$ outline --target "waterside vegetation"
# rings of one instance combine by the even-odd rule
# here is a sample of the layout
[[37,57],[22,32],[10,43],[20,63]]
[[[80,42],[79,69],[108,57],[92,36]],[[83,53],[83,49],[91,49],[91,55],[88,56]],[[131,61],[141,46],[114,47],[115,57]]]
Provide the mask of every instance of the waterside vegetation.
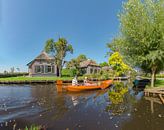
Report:
[[151,73],[151,87],[154,87],[154,83],[155,75],[164,68],[164,19],[163,21],[164,15],[164,1],[162,0],[155,1],[153,0],[130,0],[123,4],[123,9],[121,13],[119,14],[120,26],[120,30],[119,35],[115,37],[111,43],[107,45],[113,51],[119,51],[123,56],[125,60],[135,67],[137,67],[141,68],[147,73]]

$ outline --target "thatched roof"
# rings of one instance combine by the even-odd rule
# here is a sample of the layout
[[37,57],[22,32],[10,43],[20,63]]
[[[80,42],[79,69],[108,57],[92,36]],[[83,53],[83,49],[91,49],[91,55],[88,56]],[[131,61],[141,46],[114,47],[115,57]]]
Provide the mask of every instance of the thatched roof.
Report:
[[103,68],[102,66],[102,70],[112,70],[112,67],[108,66],[104,66]]
[[44,51],[42,51],[41,54],[40,54],[33,60],[26,65],[28,66],[32,65],[32,63],[36,60],[55,60],[55,58],[50,56]]
[[54,59],[54,58],[50,56],[44,51],[42,51],[40,55],[39,55],[34,59],[42,59],[49,60]]
[[90,59],[87,60],[80,63],[80,67],[82,67],[95,66],[100,67],[96,62]]

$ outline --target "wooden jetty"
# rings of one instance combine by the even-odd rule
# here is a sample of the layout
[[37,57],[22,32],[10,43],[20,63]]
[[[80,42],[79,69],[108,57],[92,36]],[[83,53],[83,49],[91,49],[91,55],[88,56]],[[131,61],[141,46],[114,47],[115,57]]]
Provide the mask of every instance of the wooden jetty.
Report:
[[146,100],[150,102],[150,107],[151,113],[154,113],[154,108],[155,110],[154,106],[155,108],[154,103],[162,105],[163,104],[161,100],[159,99],[161,98],[155,97],[144,97],[145,99]]
[[150,104],[151,112],[154,113],[154,103],[161,104],[162,105],[163,104],[164,106],[164,87],[157,87],[153,88],[148,88],[144,90],[145,98],[144,96],[145,100],[150,101]]
[[156,87],[154,88],[149,88],[144,90],[145,97],[159,97],[159,98],[164,105],[164,87]]

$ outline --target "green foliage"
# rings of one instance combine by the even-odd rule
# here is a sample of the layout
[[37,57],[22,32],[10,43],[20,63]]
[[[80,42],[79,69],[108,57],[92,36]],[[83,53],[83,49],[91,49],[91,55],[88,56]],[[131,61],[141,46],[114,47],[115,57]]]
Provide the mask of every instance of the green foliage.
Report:
[[102,66],[100,67],[109,66],[107,62],[103,62],[98,65]]
[[82,62],[83,61],[87,60],[87,59],[86,55],[82,54],[80,54],[76,59],[78,63]]
[[157,73],[156,78],[164,78],[164,74],[158,74]]
[[122,57],[123,61],[127,64],[127,63],[130,64],[131,67],[135,67],[136,65],[135,66],[135,61],[132,59],[127,55],[126,56],[124,51],[127,51],[124,46],[124,44],[127,44],[123,42],[126,42],[124,38],[120,36],[115,38],[114,38],[111,43],[108,43],[107,45],[110,49],[109,53],[110,55],[114,53],[115,52],[121,53],[120,54]]
[[74,68],[79,69],[80,65],[80,62],[87,60],[87,57],[85,55],[81,54],[76,58],[71,59],[71,61],[70,61],[66,64],[66,68]]
[[109,79],[110,75],[109,73],[104,72],[102,76],[102,79]]
[[72,77],[54,77],[56,76],[52,77],[29,77],[23,76],[20,76],[16,77],[12,77],[0,78],[0,81],[10,81],[8,82],[13,81],[48,81],[51,80],[49,81],[63,80],[72,80]]
[[65,68],[67,69],[62,69],[62,76],[67,77],[75,77],[73,76],[78,75],[78,70],[73,68],[71,69],[69,69]]
[[0,78],[14,77],[23,76],[27,76],[29,74],[25,72],[21,72],[19,73],[0,73]]
[[87,58],[84,54],[83,54],[81,54],[76,58],[71,59],[71,61],[67,62],[66,67],[68,69],[76,69],[76,74],[79,75],[83,75],[84,74],[83,70],[80,69],[80,62],[82,62],[88,59]]
[[107,45],[109,49],[110,47],[110,54],[114,52],[118,52],[121,53],[122,52],[121,49],[123,48],[121,48],[124,41],[123,41],[122,37],[116,37],[118,38],[114,38],[111,43],[108,43]]
[[115,72],[115,76],[120,76],[124,74],[129,70],[130,70],[130,67],[124,63],[122,58],[119,52],[114,52],[109,58],[109,65],[112,66],[112,67]]
[[157,80],[155,81],[156,87],[164,87],[164,80]]
[[68,52],[73,53],[73,48],[71,44],[69,44],[65,38],[59,38],[57,42],[53,42],[55,41],[52,39],[47,40],[46,44],[44,48],[45,51],[50,54],[54,56],[55,58],[55,65],[56,63],[59,71],[59,75],[61,78],[61,74],[62,68],[63,67],[65,62],[64,59]]
[[113,77],[114,73],[113,75],[113,70],[102,70],[100,71],[101,79],[110,79],[108,78]]
[[154,80],[155,74],[164,68],[164,15],[164,0],[130,0],[123,4],[123,11],[119,14],[121,28],[119,37],[116,37],[113,41],[111,45],[110,45],[113,50],[115,50],[119,47],[120,47],[119,52],[124,55],[124,57],[131,63],[133,62],[135,66],[141,67],[144,71],[153,73],[152,74],[152,81],[151,86],[154,86]]
[[62,76],[65,77],[70,77],[70,69],[62,69]]
[[99,74],[86,74],[82,76],[84,77],[88,77],[90,79],[101,79],[101,75]]

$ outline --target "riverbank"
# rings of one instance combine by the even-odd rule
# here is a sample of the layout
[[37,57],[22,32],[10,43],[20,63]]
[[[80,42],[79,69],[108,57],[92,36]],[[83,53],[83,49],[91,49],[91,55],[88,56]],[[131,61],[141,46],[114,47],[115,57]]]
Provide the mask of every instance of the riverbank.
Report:
[[[160,87],[158,88],[164,87],[164,79],[157,79],[155,82],[155,87],[152,88],[155,88]],[[151,88],[149,85],[148,88]]]
[[[67,83],[71,82],[71,81],[73,77],[26,77],[20,76],[22,77],[12,77],[4,78],[0,78],[0,84],[27,84],[38,83],[42,83],[40,84],[45,83],[56,83],[57,80],[61,80],[65,83]],[[82,80],[82,77],[79,77],[79,80]]]
[[155,85],[155,87],[164,87],[164,80],[156,80]]
[[[64,84],[65,83],[71,83],[73,78],[74,77],[10,77],[8,78],[0,78],[0,84],[25,84],[40,83],[56,83],[57,80],[62,80]],[[121,80],[126,80],[130,78],[128,77],[114,77],[116,78],[111,77],[108,79]],[[106,79],[103,79],[91,78],[90,80],[93,81],[102,81]],[[80,76],[82,77],[78,77],[78,81],[81,82],[83,81],[84,77]]]

